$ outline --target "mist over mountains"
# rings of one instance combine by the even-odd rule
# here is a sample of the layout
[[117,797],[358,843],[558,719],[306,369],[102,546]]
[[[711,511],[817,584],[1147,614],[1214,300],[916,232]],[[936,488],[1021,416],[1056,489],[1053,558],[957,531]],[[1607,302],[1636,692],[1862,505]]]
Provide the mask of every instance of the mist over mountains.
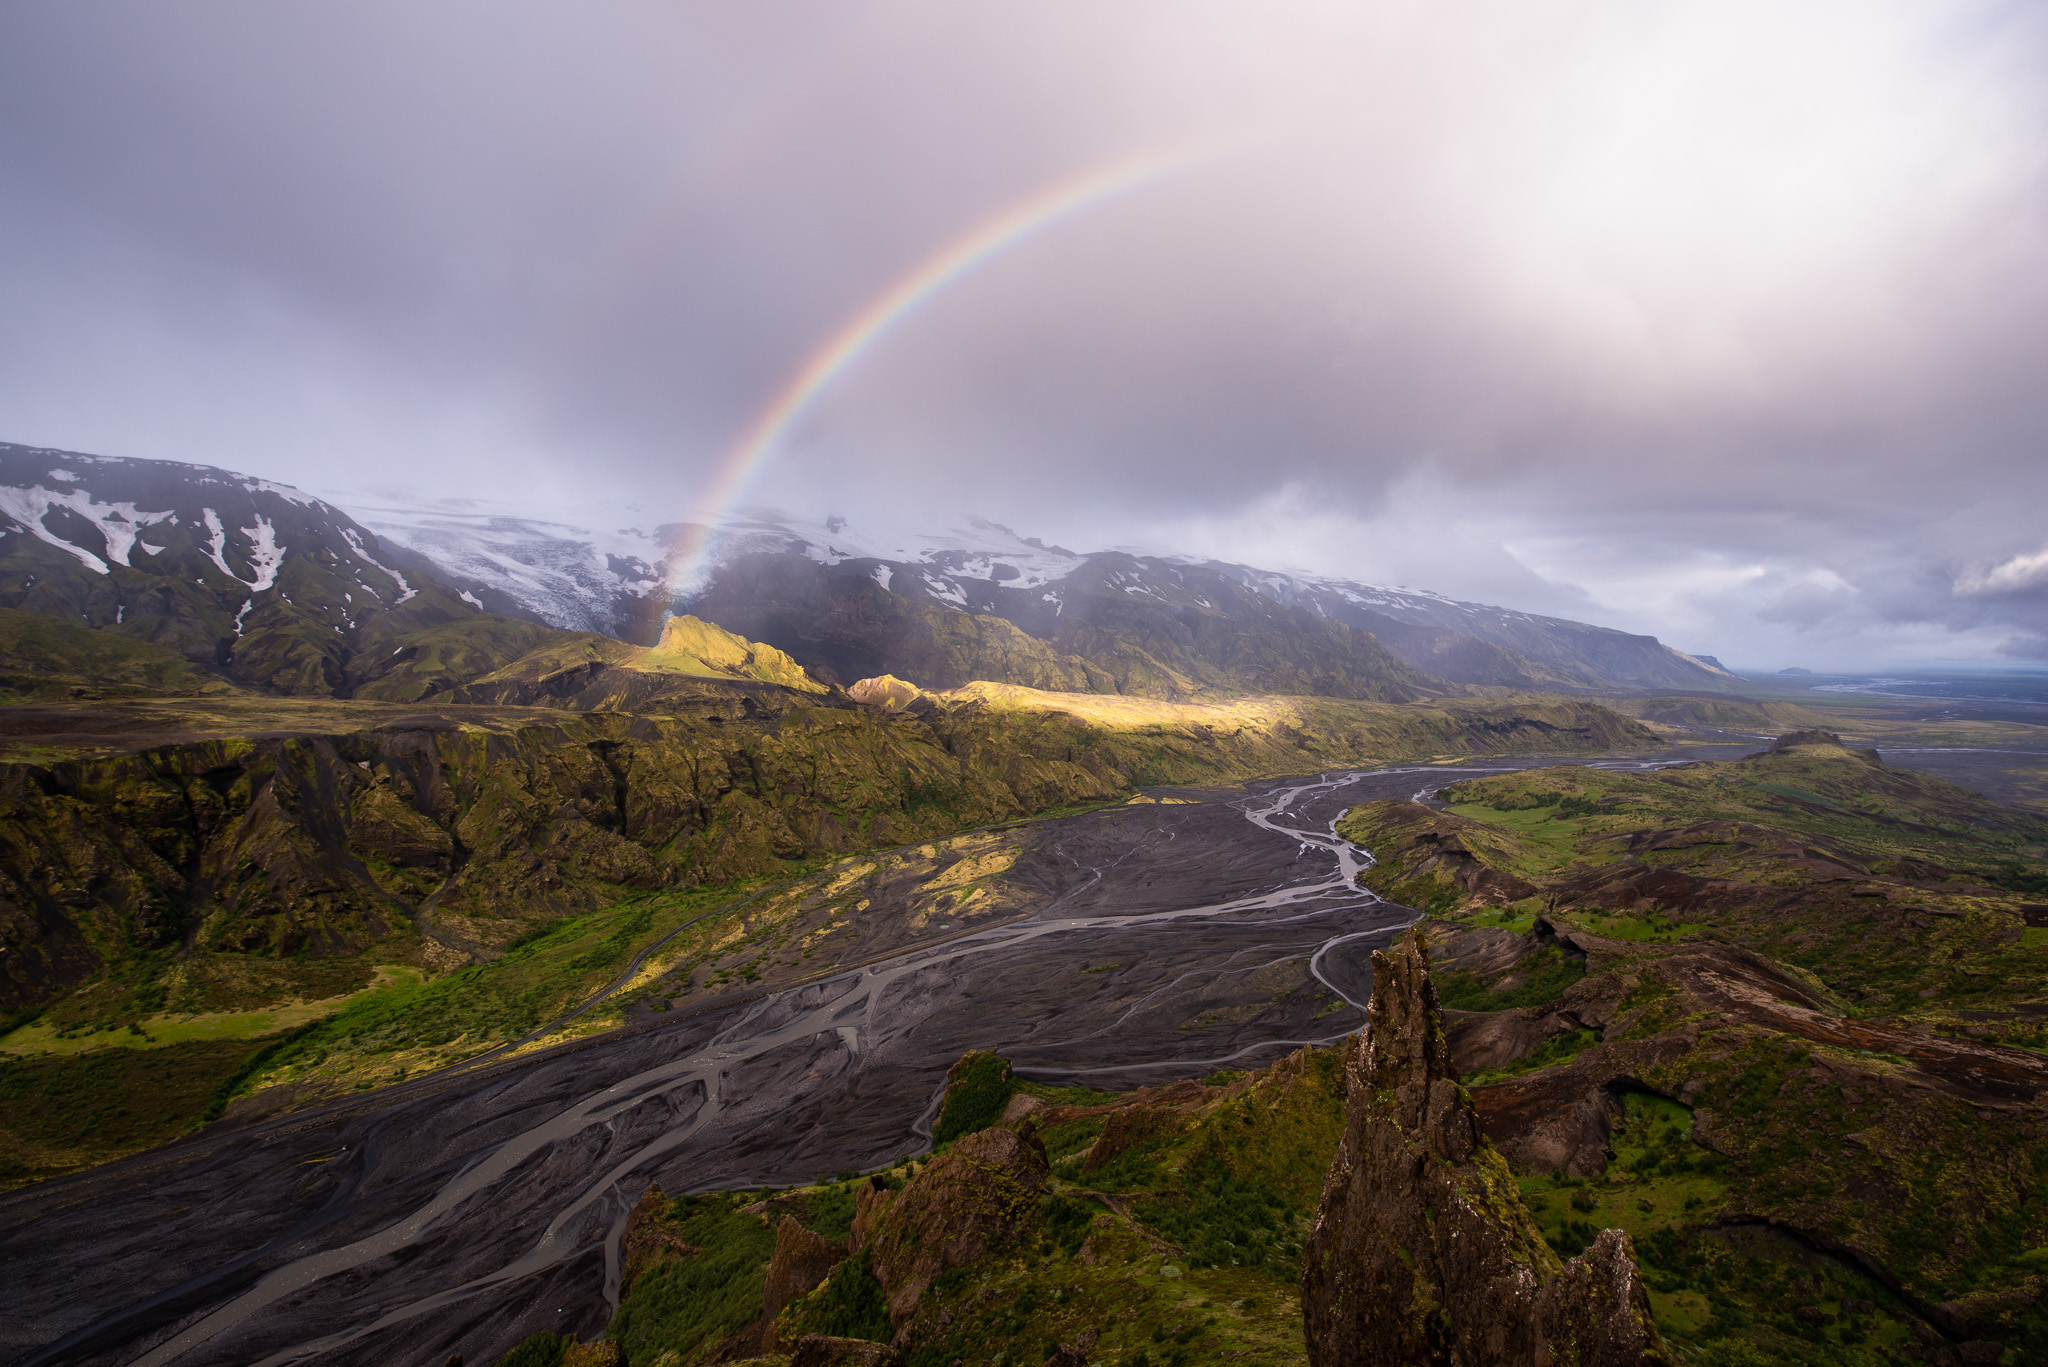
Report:
[[[783,651],[829,685],[887,673],[940,690],[980,679],[1066,692],[1126,693],[1181,699],[1222,692],[1276,692],[1410,702],[1464,686],[1571,691],[1726,688],[1736,676],[1648,637],[1444,597],[1215,561],[1111,551],[1073,552],[979,518],[933,536],[877,538],[836,518],[820,525],[756,511],[719,528],[700,567],[682,570],[682,526],[604,532],[519,518],[373,507],[357,517],[290,487],[207,467],[0,445],[0,499],[10,520],[0,536],[1,605],[50,614],[164,647],[264,689],[348,697],[405,662],[408,636],[488,614],[653,646],[667,618],[682,611]],[[509,630],[506,650],[533,646],[527,634]]]

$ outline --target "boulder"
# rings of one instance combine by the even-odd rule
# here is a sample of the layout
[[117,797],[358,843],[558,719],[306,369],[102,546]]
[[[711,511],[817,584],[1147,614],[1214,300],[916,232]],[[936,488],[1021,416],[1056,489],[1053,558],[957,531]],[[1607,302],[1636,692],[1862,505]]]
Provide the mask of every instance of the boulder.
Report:
[[1329,1174],[1304,1260],[1302,1309],[1311,1367],[1567,1367],[1669,1366],[1625,1232],[1609,1229],[1581,1256],[1563,1264],[1544,1241],[1520,1199],[1512,1173],[1481,1131],[1470,1096],[1456,1078],[1424,947],[1412,934],[1391,953],[1374,953],[1374,988],[1362,1043],[1347,1063],[1345,1130]]

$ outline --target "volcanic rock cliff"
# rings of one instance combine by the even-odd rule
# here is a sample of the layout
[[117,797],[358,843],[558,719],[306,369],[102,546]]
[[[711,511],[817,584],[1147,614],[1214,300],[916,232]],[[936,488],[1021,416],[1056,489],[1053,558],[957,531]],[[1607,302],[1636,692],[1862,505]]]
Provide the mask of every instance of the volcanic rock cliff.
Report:
[[1310,1361],[1316,1367],[1439,1364],[1451,1367],[1667,1364],[1626,1233],[1607,1229],[1586,1252],[1566,1264],[1545,1244],[1518,1195],[1512,1173],[1481,1131],[1470,1096],[1456,1079],[1424,948],[1411,936],[1390,954],[1374,953],[1375,985],[1362,1046],[1349,1065],[1345,1128],[1303,1261],[1303,1316]]

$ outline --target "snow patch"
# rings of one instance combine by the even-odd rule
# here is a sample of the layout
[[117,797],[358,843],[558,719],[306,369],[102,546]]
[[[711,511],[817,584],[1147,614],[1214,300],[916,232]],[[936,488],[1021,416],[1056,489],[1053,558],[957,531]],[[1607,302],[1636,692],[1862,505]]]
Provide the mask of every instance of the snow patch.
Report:
[[461,600],[467,602],[480,611],[484,610],[484,604],[467,590],[461,590],[458,595]]
[[261,514],[255,514],[255,525],[239,529],[251,545],[250,557],[255,578],[249,582],[252,589],[258,593],[274,586],[286,549],[277,543],[273,524]]
[[401,573],[382,564],[368,554],[352,529],[343,529],[343,536],[356,556],[361,560],[391,577],[395,582],[400,591],[399,597],[394,600],[393,606],[401,605],[419,592],[411,588]]
[[243,635],[243,624],[245,618],[253,606],[253,598],[246,600],[234,617],[234,635],[239,638]]
[[144,512],[131,502],[100,502],[84,489],[48,490],[39,485],[26,488],[0,486],[0,512],[17,522],[38,539],[77,557],[84,565],[103,575],[110,572],[107,560],[54,534],[41,521],[53,509],[63,507],[91,522],[105,540],[107,559],[126,568],[129,554],[143,528],[173,516],[168,512]]
[[254,525],[238,529],[249,544],[254,579],[243,580],[223,558],[228,534],[216,511],[209,507],[201,509],[208,534],[208,554],[213,563],[227,576],[257,592],[265,591],[275,584],[286,548],[276,543],[274,526],[259,513]]
[[328,506],[321,501],[293,487],[255,478],[242,480],[242,489],[254,493],[269,493],[301,506],[312,508],[324,508]]
[[875,566],[870,575],[884,590],[888,590],[894,573],[892,568],[885,564]]

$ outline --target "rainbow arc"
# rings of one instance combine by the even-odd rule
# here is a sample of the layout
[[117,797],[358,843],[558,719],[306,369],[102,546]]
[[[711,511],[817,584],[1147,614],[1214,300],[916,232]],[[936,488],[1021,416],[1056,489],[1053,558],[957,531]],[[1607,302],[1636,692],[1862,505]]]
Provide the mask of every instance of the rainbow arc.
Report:
[[925,259],[845,322],[796,370],[718,463],[699,494],[682,537],[671,549],[665,581],[650,600],[666,613],[674,592],[695,584],[722,523],[741,499],[790,429],[832,384],[897,325],[948,287],[995,258],[1055,226],[1213,155],[1218,144],[1207,141],[1121,159],[1053,185],[981,222]]

